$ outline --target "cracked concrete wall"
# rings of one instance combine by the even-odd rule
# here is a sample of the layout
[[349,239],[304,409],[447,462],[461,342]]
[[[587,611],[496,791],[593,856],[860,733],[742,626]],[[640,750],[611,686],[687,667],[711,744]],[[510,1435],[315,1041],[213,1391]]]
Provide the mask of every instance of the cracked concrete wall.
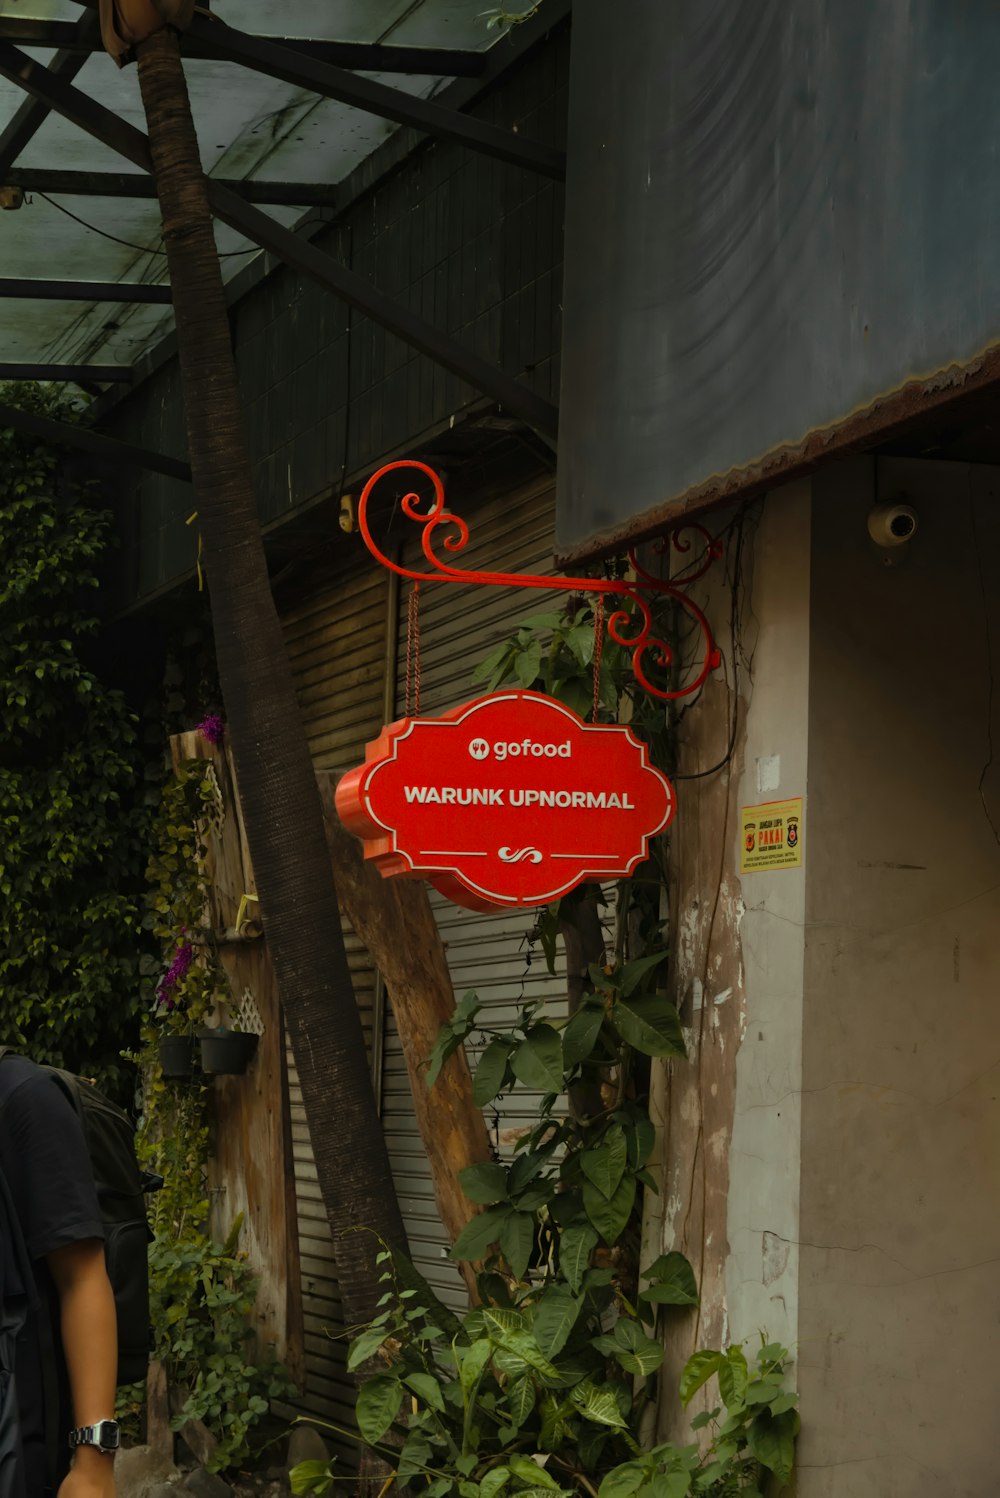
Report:
[[993,690],[1000,639],[1000,474],[994,469],[891,459],[878,464],[878,495],[885,500],[905,491],[921,518],[918,533],[890,567],[868,538],[865,521],[875,495],[875,460],[859,459],[830,468],[814,478],[804,1027],[802,1067],[802,1159],[799,1273],[800,1498],[993,1498],[997,1491],[995,1334],[1000,1316],[1000,1133],[997,1129],[1000,1035],[996,998],[1000,971],[1000,693]]
[[[742,876],[742,918],[740,930],[744,971],[731,1155],[727,1229],[730,1252],[725,1272],[729,1330],[732,1340],[746,1340],[751,1353],[759,1331],[794,1350],[797,1341],[801,1051],[805,892],[811,809],[807,794],[810,576],[810,485],[803,481],[768,495],[756,539],[751,608],[757,627],[739,794],[740,806],[805,796],[804,868],[759,871]],[[736,825],[732,857],[736,865],[741,831]]]
[[[677,1404],[677,1375],[692,1350],[752,1337],[760,1326],[777,1338],[794,1340],[799,1143],[797,1104],[803,952],[801,872],[759,875],[751,897],[760,908],[747,912],[738,867],[741,803],[803,793],[807,734],[809,486],[795,484],[745,512],[741,552],[730,512],[713,518],[712,531],[728,535],[725,563],[710,573],[699,597],[723,650],[725,669],[712,677],[699,701],[681,715],[678,727],[678,815],[671,835],[672,993],[685,1027],[689,1058],[655,1070],[650,1112],[663,1129],[663,1198],[651,1209],[642,1259],[676,1247],[692,1260],[702,1295],[699,1310],[665,1317],[666,1366],[661,1383],[659,1429],[674,1438],[689,1439],[689,1415],[715,1398],[714,1386],[685,1415]],[[736,701],[740,707],[731,761],[717,773],[708,773],[726,753]],[[768,794],[757,794],[758,761],[768,759]]]

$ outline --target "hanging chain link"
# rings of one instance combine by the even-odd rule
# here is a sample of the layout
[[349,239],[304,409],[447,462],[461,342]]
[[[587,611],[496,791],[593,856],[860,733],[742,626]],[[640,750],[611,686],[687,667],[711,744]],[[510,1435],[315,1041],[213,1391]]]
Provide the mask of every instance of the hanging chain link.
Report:
[[604,600],[603,595],[599,595],[596,603],[594,617],[594,625],[595,637],[593,659],[593,710],[592,719],[593,723],[598,723],[600,700],[600,674],[604,635]]
[[420,710],[421,676],[420,643],[419,582],[415,582],[408,599],[407,620],[407,639],[405,697],[405,712],[407,717],[418,715]]

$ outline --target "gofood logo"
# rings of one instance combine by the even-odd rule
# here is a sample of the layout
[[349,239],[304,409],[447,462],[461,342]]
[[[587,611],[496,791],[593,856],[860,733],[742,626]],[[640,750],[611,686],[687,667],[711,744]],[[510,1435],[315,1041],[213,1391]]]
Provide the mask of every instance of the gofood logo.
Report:
[[470,757],[481,761],[492,754],[500,763],[509,758],[525,757],[542,758],[570,758],[572,751],[570,739],[560,743],[551,742],[543,743],[526,738],[520,741],[497,741],[490,745],[484,738],[473,738],[469,744]]

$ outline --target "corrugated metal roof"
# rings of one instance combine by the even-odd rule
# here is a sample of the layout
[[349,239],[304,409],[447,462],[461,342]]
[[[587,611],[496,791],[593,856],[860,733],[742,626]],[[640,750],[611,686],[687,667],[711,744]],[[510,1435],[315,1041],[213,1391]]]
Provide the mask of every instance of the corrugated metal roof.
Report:
[[[185,69],[206,172],[216,177],[335,185],[342,180],[398,127],[391,122],[228,62],[186,57]],[[156,200],[29,193],[21,210],[0,213],[0,277],[166,282]],[[500,32],[491,26],[484,0],[283,0],[214,0],[213,15],[254,35],[486,52]],[[158,306],[25,299],[0,302],[1,361],[130,365],[170,329],[173,314]],[[115,153],[59,116],[50,115],[17,160],[17,167],[110,172],[134,170]],[[140,129],[146,129],[135,66],[120,69],[100,51],[87,59],[74,84]],[[73,0],[0,0],[0,18],[78,21],[86,11]],[[216,235],[227,279],[260,252],[234,231],[218,224]],[[441,74],[363,74],[423,98],[433,96],[450,78]],[[26,97],[16,85],[0,79],[0,130],[4,129]],[[289,226],[303,219],[302,209],[270,207],[265,211]],[[25,48],[34,58],[49,63],[54,53]]]

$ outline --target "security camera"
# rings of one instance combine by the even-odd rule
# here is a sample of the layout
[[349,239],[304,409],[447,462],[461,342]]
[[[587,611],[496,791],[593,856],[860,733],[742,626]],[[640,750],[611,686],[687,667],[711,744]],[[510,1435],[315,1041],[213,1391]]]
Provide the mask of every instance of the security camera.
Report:
[[897,500],[876,505],[868,515],[867,526],[872,539],[880,548],[894,548],[904,545],[913,538],[919,523],[919,517],[912,507]]

